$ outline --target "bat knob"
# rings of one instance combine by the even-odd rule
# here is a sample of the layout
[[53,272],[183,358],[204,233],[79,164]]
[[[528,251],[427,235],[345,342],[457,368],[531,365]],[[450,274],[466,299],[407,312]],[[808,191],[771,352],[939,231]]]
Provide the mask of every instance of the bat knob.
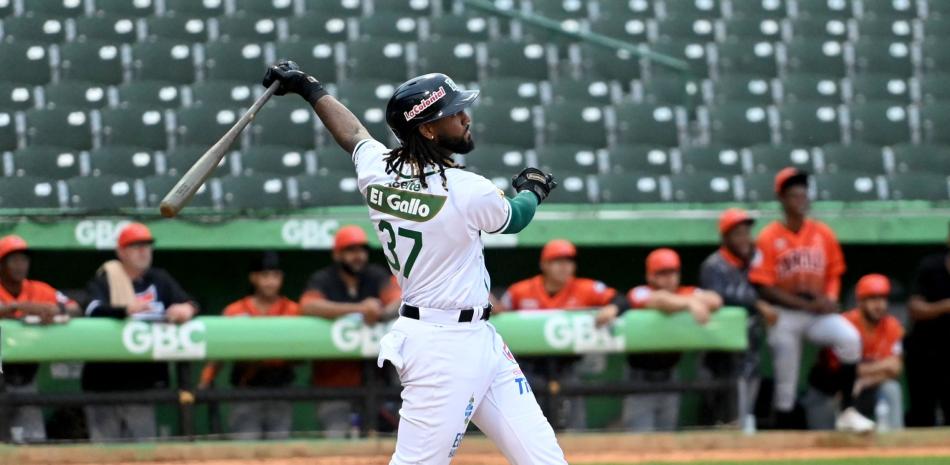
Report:
[[166,218],[171,218],[175,217],[178,211],[174,206],[163,201],[160,205],[160,211],[162,216]]

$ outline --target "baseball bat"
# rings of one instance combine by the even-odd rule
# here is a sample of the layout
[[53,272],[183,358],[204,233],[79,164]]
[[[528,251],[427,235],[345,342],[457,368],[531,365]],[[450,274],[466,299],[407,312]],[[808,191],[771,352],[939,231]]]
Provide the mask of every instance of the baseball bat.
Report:
[[171,218],[177,215],[191,199],[217,166],[228,150],[248,124],[252,121],[259,110],[271,97],[279,86],[279,82],[275,81],[266,90],[228,131],[195,162],[163,199],[160,205],[160,212],[163,217]]

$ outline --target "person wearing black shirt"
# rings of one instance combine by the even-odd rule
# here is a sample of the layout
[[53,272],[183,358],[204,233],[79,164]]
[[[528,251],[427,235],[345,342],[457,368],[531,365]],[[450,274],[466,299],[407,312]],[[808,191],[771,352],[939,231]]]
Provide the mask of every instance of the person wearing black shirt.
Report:
[[[104,317],[157,322],[184,323],[196,315],[198,309],[178,283],[164,270],[151,267],[153,238],[146,226],[132,222],[120,232],[117,250],[118,260],[107,261],[89,284],[88,289],[91,301],[85,309],[88,317]],[[96,362],[85,364],[81,376],[82,389],[90,392],[135,391],[166,388],[169,383],[168,364],[161,362],[133,362],[111,363]],[[86,406],[87,426],[91,441],[101,441],[125,438],[143,439],[156,437],[154,406],[145,404],[108,404]]]

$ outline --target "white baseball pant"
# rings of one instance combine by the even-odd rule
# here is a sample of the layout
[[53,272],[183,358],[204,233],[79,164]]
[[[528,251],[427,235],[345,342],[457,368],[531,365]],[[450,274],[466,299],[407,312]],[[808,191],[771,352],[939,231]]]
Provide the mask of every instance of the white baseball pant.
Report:
[[512,465],[567,465],[551,427],[542,412],[520,367],[492,325],[476,318],[474,322],[440,324],[400,317],[380,342],[379,366],[388,359],[398,372],[403,388],[396,447],[390,465],[448,465],[456,453],[470,420],[495,443]]

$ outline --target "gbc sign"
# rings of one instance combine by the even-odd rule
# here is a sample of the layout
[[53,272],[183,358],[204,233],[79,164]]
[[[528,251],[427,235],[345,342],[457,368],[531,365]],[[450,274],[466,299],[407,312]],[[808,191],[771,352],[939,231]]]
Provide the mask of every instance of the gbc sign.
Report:
[[364,325],[361,316],[347,316],[335,320],[331,328],[331,339],[335,348],[343,352],[356,352],[365,357],[378,355],[380,349],[379,344],[380,340],[388,331],[392,323],[379,324],[368,326]]
[[115,249],[117,238],[119,231],[131,222],[124,220],[119,221],[105,220],[84,220],[77,223],[74,233],[76,241],[83,246],[92,246],[98,249]]
[[179,325],[160,323],[150,323],[135,321],[127,323],[123,329],[122,336],[123,346],[130,352],[136,354],[150,354],[153,360],[169,360],[202,359],[206,356],[206,343],[204,339],[206,328],[204,322],[195,320]]
[[332,220],[325,221],[311,220],[290,220],[285,222],[281,230],[282,239],[285,243],[299,246],[304,249],[327,249],[331,248],[334,234],[340,226],[338,221]]
[[561,315],[549,317],[545,322],[544,329],[544,340],[553,348],[561,350],[569,349],[576,353],[607,352],[623,352],[625,345],[625,340],[621,326],[615,326],[619,335],[612,334],[610,328],[596,328],[594,315],[585,313],[566,313]]

